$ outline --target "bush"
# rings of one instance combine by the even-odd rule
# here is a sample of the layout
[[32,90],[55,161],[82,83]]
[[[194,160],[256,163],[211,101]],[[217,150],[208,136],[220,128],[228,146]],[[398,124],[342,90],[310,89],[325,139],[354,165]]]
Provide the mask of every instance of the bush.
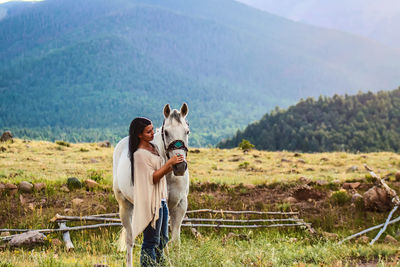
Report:
[[67,186],[70,190],[78,188],[82,188],[82,184],[79,180],[79,179],[75,177],[71,177],[67,179]]
[[253,147],[254,149],[254,145],[250,143],[251,142],[245,139],[242,139],[241,143],[238,144],[238,148],[242,149],[244,151],[248,151],[252,149]]
[[351,196],[347,194],[348,193],[344,190],[340,190],[332,193],[331,198],[330,198],[333,203],[341,206],[347,203],[351,200]]
[[93,180],[97,182],[101,182],[104,178],[103,176],[103,172],[101,171],[90,169],[92,170],[88,170],[88,177],[87,175],[88,179],[89,179]]
[[372,174],[367,173],[365,176],[365,180],[369,183],[374,183],[378,180],[376,178],[371,175]]
[[245,161],[245,162],[239,164],[238,168],[241,169],[247,169],[249,166],[249,162]]
[[55,143],[61,146],[63,146],[70,147],[70,143],[69,143],[65,141],[60,140],[56,140]]

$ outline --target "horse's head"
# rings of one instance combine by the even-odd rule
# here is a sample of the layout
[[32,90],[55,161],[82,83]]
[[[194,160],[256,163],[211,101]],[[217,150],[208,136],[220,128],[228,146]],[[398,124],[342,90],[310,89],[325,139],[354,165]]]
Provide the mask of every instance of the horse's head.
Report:
[[180,163],[173,166],[174,175],[179,176],[183,176],[187,168],[187,163],[186,159],[188,148],[188,142],[189,126],[186,120],[186,117],[188,113],[188,107],[186,103],[184,103],[179,111],[175,109],[171,111],[169,104],[165,105],[164,110],[164,120],[161,132],[162,137],[167,157],[169,158],[175,155],[180,154],[184,156],[184,161]]

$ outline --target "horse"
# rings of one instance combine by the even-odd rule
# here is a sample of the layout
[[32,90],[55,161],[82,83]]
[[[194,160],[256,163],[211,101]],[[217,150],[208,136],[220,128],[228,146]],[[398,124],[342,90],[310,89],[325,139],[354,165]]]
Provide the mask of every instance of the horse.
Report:
[[[166,104],[163,109],[164,119],[161,129],[158,128],[154,136],[153,142],[157,147],[162,158],[166,161],[174,155],[179,154],[184,155],[184,161],[173,166],[173,172],[166,175],[168,192],[168,205],[170,216],[171,242],[176,242],[180,243],[180,233],[181,225],[187,209],[188,203],[187,198],[189,191],[189,174],[187,161],[189,126],[186,117],[189,111],[187,103],[183,103],[179,111],[175,109],[171,111],[170,105]],[[113,188],[114,194],[119,205],[119,213],[123,228],[120,239],[126,247],[126,267],[132,267],[132,250],[134,241],[132,235],[132,218],[134,206],[133,199],[133,186],[131,176],[131,165],[129,155],[129,135],[118,142],[114,150],[113,157]]]

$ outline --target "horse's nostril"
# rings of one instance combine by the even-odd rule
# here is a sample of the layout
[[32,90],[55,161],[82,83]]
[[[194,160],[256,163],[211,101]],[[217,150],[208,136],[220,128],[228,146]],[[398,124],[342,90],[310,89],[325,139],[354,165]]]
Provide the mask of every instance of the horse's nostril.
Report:
[[183,175],[187,168],[187,162],[183,161],[185,162],[183,162],[173,165],[173,168],[174,174],[179,176]]

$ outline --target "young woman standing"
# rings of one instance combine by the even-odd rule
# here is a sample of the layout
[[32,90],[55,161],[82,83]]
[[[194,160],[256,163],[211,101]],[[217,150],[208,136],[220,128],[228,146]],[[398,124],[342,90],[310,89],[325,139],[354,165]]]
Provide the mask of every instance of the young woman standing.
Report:
[[154,133],[153,126],[150,120],[145,118],[136,118],[130,123],[129,136],[129,153],[131,164],[131,170],[132,180],[134,187],[134,202],[133,219],[132,223],[133,227],[133,241],[143,231],[143,241],[140,260],[141,266],[153,266],[162,263],[163,259],[163,250],[168,241],[168,208],[166,203],[168,195],[165,175],[172,171],[172,166],[181,162],[185,159],[180,155],[172,157],[164,163],[157,147],[151,143],[154,137]]

